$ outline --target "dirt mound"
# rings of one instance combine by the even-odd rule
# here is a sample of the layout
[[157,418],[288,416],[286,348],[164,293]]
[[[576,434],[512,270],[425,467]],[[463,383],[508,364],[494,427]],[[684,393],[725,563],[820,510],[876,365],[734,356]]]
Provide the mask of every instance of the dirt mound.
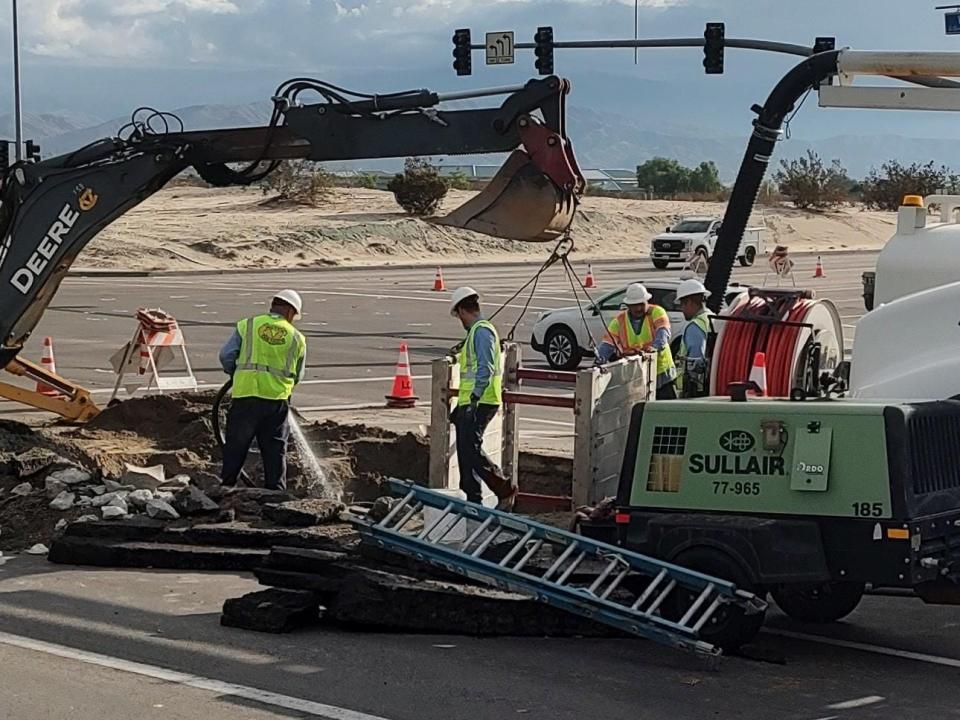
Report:
[[172,450],[188,448],[195,452],[210,451],[216,444],[212,427],[213,393],[184,393],[173,395],[157,395],[131,399],[109,407],[85,426],[87,431],[131,432],[143,438],[154,440],[159,448]]

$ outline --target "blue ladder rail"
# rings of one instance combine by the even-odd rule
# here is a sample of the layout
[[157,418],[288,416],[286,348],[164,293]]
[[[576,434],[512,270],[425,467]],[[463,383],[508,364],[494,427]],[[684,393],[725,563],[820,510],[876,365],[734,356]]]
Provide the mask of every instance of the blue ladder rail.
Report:
[[[635,635],[673,647],[710,655],[720,655],[720,649],[698,637],[701,629],[723,605],[735,604],[752,613],[765,609],[765,602],[751,593],[738,589],[733,583],[525,518],[454,498],[405,481],[391,479],[386,482],[392,494],[402,497],[381,521],[355,520],[362,540],[500,589],[532,595],[537,600]],[[606,564],[587,586],[575,572],[587,560]],[[426,507],[439,511],[435,518],[418,526],[409,522]],[[552,549],[555,558],[546,569],[531,562],[543,550]],[[455,527],[465,528],[466,540],[442,542]],[[634,595],[620,585],[629,577],[634,588],[638,579],[645,584]],[[484,557],[496,540],[498,548],[510,548],[500,557]],[[663,616],[662,609],[671,608],[670,617]]]

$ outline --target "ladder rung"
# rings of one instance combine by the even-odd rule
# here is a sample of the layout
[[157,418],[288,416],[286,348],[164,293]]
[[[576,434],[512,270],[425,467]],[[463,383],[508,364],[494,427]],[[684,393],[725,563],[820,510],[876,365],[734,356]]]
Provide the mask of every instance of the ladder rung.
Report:
[[388,524],[410,500],[414,498],[415,494],[415,490],[411,490],[406,496],[399,501],[378,524],[381,527],[387,528]]
[[439,515],[417,535],[417,539],[424,539],[428,538],[430,533],[437,527],[450,512],[453,507],[453,502],[447,504],[445,508],[441,511]]
[[613,571],[623,560],[618,556],[612,558],[608,565],[589,587],[588,592],[592,594],[595,594],[597,590],[609,576]]
[[705,602],[707,598],[713,591],[715,587],[713,583],[709,583],[700,594],[680,620],[678,624],[685,626],[703,603]]
[[637,611],[640,606],[650,596],[661,581],[665,578],[667,573],[666,569],[662,569],[658,575],[650,582],[643,592],[631,606],[631,610]]
[[718,595],[711,604],[694,625],[692,629],[693,633],[698,633],[704,624],[709,620],[720,605],[722,601],[721,596]]
[[631,571],[631,567],[628,565],[624,569],[603,592],[600,596],[602,600],[605,599],[619,586],[623,579],[627,577]]
[[419,502],[414,505],[410,506],[407,513],[397,522],[391,530],[398,533],[415,514],[423,508],[423,504]]
[[504,567],[524,548],[526,544],[534,535],[534,529],[530,528],[527,532],[504,557],[499,563],[499,567]]
[[578,546],[578,542],[572,542],[567,548],[551,566],[542,577],[541,580],[547,581],[572,554]]
[[544,545],[544,540],[538,539],[529,549],[527,553],[523,557],[512,569],[517,572],[520,572],[527,563],[540,549]]
[[479,557],[489,546],[493,541],[501,532],[503,528],[499,527],[493,530],[483,542],[471,553],[472,557]]
[[461,546],[460,550],[463,552],[488,528],[493,521],[493,516],[488,516],[474,531],[464,542]]
[[556,582],[557,585],[563,585],[576,569],[581,562],[586,558],[587,552],[582,550],[579,556],[570,564],[561,576]]
[[657,610],[669,594],[676,586],[676,581],[672,579],[671,580],[661,593],[646,611],[646,614],[651,615]]

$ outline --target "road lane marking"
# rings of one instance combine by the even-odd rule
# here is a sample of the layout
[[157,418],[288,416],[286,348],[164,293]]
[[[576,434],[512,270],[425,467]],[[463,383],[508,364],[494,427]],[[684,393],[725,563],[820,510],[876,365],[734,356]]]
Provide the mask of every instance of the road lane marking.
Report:
[[960,659],[939,656],[864,643],[779,629],[766,628],[762,632],[792,639],[804,640],[839,647],[906,659],[955,668],[960,668]]
[[827,706],[827,709],[834,710],[841,710],[858,708],[884,701],[885,699],[883,696],[873,695],[847,701],[835,703]]
[[151,678],[231,697],[241,698],[265,705],[282,708],[329,720],[388,720],[385,718],[292,696],[285,695],[249,686],[241,685],[181,672],[166,668],[76,649],[12,634],[0,632],[0,643],[7,645],[110,669]]
[[[305,380],[299,383],[298,386],[305,386],[348,383],[358,383],[387,382],[393,381],[396,378],[392,375],[383,377],[345,378],[323,379]],[[206,383],[197,385],[197,390],[220,389],[224,383],[214,384]],[[91,390],[91,394],[106,394],[114,392],[112,388],[103,388]],[[413,375],[411,379],[418,380],[423,380],[430,379],[432,375]]]

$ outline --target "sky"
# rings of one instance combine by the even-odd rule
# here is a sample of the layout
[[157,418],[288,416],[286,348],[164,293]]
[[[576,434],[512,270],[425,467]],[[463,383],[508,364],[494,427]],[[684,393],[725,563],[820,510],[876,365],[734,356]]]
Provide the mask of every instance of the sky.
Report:
[[[170,109],[193,104],[250,102],[267,98],[280,80],[301,73],[372,92],[419,87],[447,90],[507,84],[535,76],[532,51],[520,52],[515,66],[485,67],[480,52],[474,53],[474,75],[458,79],[451,67],[452,30],[468,26],[479,39],[486,31],[515,30],[518,40],[531,40],[538,25],[552,25],[557,40],[633,37],[634,0],[20,0],[25,108],[34,112],[71,111],[107,120],[143,102]],[[728,50],[724,76],[704,76],[701,50],[642,50],[637,66],[631,50],[557,50],[556,71],[574,81],[571,103],[645,118],[661,115],[665,126],[688,127],[690,132],[743,132],[751,103],[760,102],[796,58]],[[933,4],[909,0],[639,0],[641,37],[701,36],[705,21],[725,21],[727,37],[753,37],[811,45],[817,35],[835,35],[839,45],[865,49],[960,50],[960,37],[945,37],[942,14]],[[918,137],[959,137],[954,116],[947,113],[896,113],[823,111],[805,107],[803,128],[797,123],[798,136],[813,138],[848,133],[896,133]],[[0,2],[0,111],[9,111],[11,42],[9,2]]]

